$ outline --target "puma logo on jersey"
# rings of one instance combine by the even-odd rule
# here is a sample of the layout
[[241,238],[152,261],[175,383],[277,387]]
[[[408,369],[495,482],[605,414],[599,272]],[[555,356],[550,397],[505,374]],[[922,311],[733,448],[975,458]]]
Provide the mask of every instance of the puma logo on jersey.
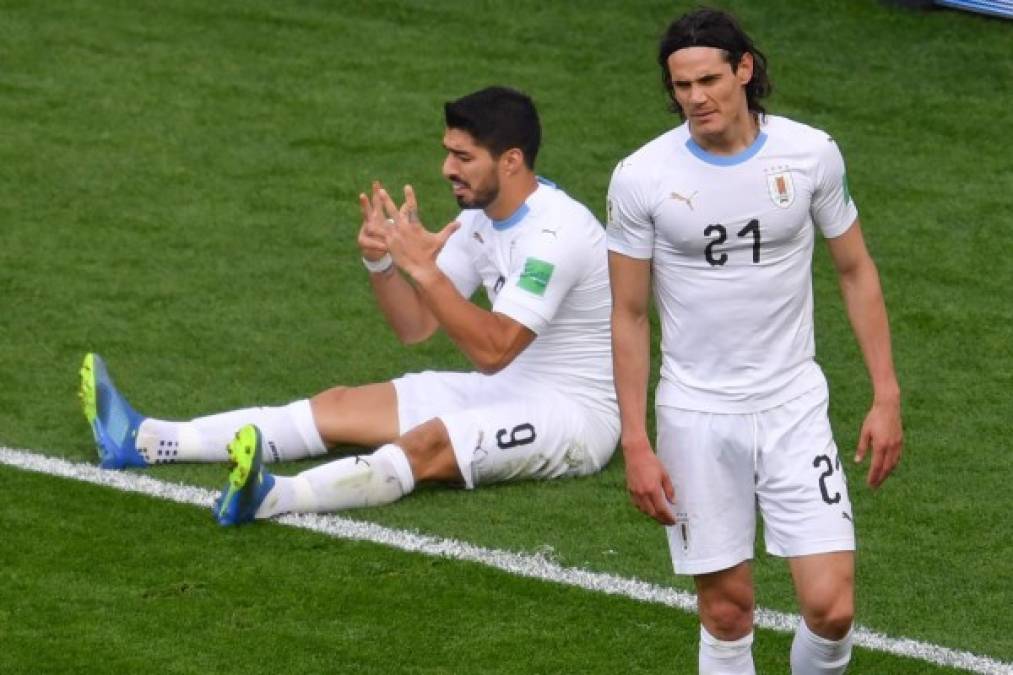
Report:
[[552,234],[553,236],[558,238],[557,231],[558,233],[558,228],[556,229],[542,228],[541,232],[544,234]]
[[480,233],[478,232],[473,232],[473,238],[479,242],[480,244],[484,244],[484,240]]
[[676,192],[673,192],[669,195],[675,200],[684,202],[688,206],[691,211],[694,211],[692,200],[699,191],[695,191],[687,197],[686,197]]

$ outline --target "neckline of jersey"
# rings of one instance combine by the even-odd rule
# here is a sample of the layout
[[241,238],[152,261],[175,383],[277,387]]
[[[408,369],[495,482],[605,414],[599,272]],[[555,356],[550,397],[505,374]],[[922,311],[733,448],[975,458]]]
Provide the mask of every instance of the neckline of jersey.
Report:
[[767,134],[761,130],[751,145],[739,153],[732,155],[718,155],[703,149],[690,135],[685,144],[686,148],[697,158],[709,164],[720,166],[734,166],[749,160],[761,150],[767,139]]
[[540,176],[537,176],[538,188],[529,196],[526,201],[508,217],[501,220],[490,219],[494,229],[498,231],[503,231],[519,223],[530,211],[530,207],[528,203],[541,189],[542,185],[550,187],[557,188],[556,184]]

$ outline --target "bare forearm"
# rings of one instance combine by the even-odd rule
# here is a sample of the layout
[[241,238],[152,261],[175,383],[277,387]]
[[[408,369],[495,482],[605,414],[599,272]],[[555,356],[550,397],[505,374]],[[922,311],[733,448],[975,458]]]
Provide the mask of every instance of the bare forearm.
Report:
[[614,378],[621,418],[621,440],[624,451],[643,446],[645,442],[649,445],[646,426],[647,390],[650,362],[650,327],[647,315],[628,314],[614,311],[612,322],[612,337]]
[[510,336],[500,323],[497,315],[474,304],[461,296],[449,278],[436,268],[415,276],[416,289],[422,302],[438,323],[480,372],[491,373],[502,369],[516,355],[511,348]]
[[847,274],[841,276],[840,283],[849,318],[868,371],[876,400],[887,402],[899,401],[900,392],[894,368],[888,319],[878,273],[874,264],[870,261]]
[[399,272],[392,268],[384,272],[369,275],[372,288],[378,304],[388,323],[402,342],[408,344],[420,342],[431,336],[437,327],[436,319],[422,301],[418,292]]

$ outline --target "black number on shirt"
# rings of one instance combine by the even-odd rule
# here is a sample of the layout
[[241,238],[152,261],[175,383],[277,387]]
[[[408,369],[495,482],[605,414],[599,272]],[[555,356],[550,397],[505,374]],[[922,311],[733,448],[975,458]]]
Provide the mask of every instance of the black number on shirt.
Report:
[[[727,239],[727,232],[725,226],[718,224],[707,225],[704,231],[704,236],[708,237],[717,234],[708,244],[705,249],[705,257],[710,266],[721,266],[725,264],[728,258],[727,254],[722,252],[715,257],[715,247],[724,243]],[[753,263],[759,263],[760,255],[761,237],[758,219],[753,219],[736,234],[740,238],[752,235],[753,239],[752,254]]]
[[[820,464],[824,465],[824,470],[819,479],[819,486],[822,498],[824,502],[831,505],[841,502],[841,493],[835,492],[833,496],[830,495],[826,484],[826,479],[833,475],[834,469],[834,464],[828,455],[819,455],[814,458],[813,465],[814,468],[820,468]],[[840,460],[837,456],[836,467],[840,471]]]
[[506,450],[521,445],[525,445],[534,441],[536,437],[535,429],[531,423],[523,423],[516,426],[511,430],[501,429],[496,433],[496,438],[499,448]]
[[753,236],[752,261],[754,264],[759,262],[760,256],[760,236],[759,221],[756,219],[751,219],[748,224],[737,233],[737,236],[741,238],[746,236],[751,232]]
[[713,250],[715,246],[722,244],[726,241],[726,230],[722,225],[716,224],[705,227],[704,235],[708,237],[717,232],[717,237],[711,240],[705,249],[705,258],[711,266],[720,266],[725,264],[727,260],[727,254],[721,252],[720,257],[715,258]]

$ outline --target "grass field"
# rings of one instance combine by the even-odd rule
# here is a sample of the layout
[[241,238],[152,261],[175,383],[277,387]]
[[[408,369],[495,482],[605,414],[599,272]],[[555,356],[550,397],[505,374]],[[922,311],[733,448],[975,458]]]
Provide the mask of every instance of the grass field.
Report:
[[[671,125],[653,59],[656,36],[685,3],[475,2],[127,2],[108,0],[54,3],[0,0],[0,445],[94,462],[93,444],[76,402],[77,367],[86,350],[102,352],[122,388],[144,413],[180,418],[257,403],[284,403],[337,383],[358,384],[428,367],[467,366],[444,337],[410,349],[400,347],[375,310],[356,248],[357,194],[377,177],[394,187],[411,180],[430,228],[448,222],[456,208],[439,174],[442,102],[494,81],[523,88],[538,102],[546,134],[538,169],[602,215],[605,190],[614,162]],[[905,405],[907,456],[893,478],[876,494],[864,487],[861,467],[848,467],[859,537],[858,622],[872,629],[1013,662],[1013,459],[1009,440],[1013,361],[1013,169],[1012,24],[959,13],[906,11],[871,2],[772,0],[762,3],[729,2],[770,58],[776,92],[768,108],[831,131],[846,155],[850,183],[886,290]],[[223,532],[199,509],[0,467],[0,671],[338,671],[365,673],[695,673],[696,617],[660,607],[514,577],[479,566],[331,539],[270,524]],[[354,517],[510,551],[548,551],[563,564],[689,589],[672,575],[662,533],[627,504],[621,458],[597,478],[554,483],[510,485],[477,491],[422,490],[392,507],[355,512]],[[818,250],[815,279],[818,356],[832,385],[832,418],[843,455],[849,456],[870,395],[825,251]],[[783,562],[760,554],[756,561],[759,605],[787,612],[796,609]],[[859,649],[852,673],[931,673],[956,671]],[[761,631],[755,646],[758,672],[786,672],[789,635]],[[224,482],[221,466],[155,468],[150,475],[208,487]]]

